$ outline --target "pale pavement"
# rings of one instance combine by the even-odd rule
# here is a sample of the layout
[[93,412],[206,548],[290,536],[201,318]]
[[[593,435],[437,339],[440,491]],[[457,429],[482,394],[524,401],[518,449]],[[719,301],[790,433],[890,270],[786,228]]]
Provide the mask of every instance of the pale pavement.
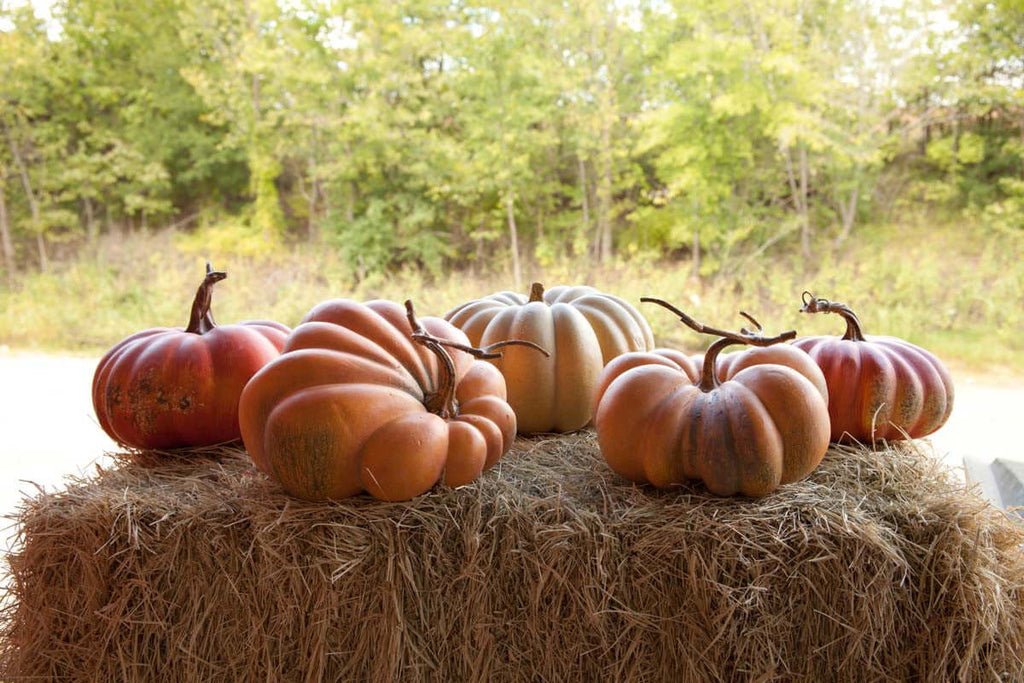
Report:
[[[96,465],[111,465],[111,459],[104,454],[116,447],[98,426],[91,404],[91,379],[98,359],[65,357],[0,350],[0,462],[6,474],[0,483],[0,514],[11,514],[24,495],[36,492],[36,484],[51,489],[60,486],[65,475],[93,472]],[[1024,378],[977,378],[954,371],[957,396],[950,422],[931,438],[933,454],[959,470],[965,456],[988,463],[995,457],[1024,461],[1024,440],[1018,432],[1022,424],[1021,409],[1024,405]],[[0,538],[0,548],[6,548],[13,531],[6,519]]]

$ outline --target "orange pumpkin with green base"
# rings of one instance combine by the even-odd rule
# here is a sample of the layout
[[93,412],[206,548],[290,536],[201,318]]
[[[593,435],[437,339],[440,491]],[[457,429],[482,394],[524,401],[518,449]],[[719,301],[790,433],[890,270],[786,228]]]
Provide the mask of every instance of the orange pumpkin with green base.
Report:
[[382,500],[406,500],[426,492],[440,480],[453,487],[470,483],[508,451],[516,432],[516,416],[506,401],[505,383],[499,371],[483,360],[495,357],[495,347],[528,342],[509,341],[486,349],[473,348],[462,332],[440,318],[416,318],[411,301],[404,307],[389,301],[358,302],[336,298],[316,306],[289,337],[282,355],[251,379],[241,397],[240,420],[244,444],[257,467],[278,481],[287,493],[308,500],[340,499],[365,491]]

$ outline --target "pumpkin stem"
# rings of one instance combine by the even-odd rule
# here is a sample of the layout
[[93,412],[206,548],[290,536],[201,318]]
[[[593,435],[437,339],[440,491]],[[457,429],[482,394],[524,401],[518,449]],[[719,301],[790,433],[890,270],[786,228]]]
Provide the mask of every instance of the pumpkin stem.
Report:
[[756,332],[743,327],[739,332],[727,331],[704,325],[673,305],[660,299],[648,297],[642,297],[640,302],[655,303],[675,313],[683,323],[700,333],[714,335],[719,337],[708,349],[704,356],[702,372],[699,388],[706,393],[720,386],[715,367],[719,353],[728,346],[735,344],[743,344],[763,347],[791,340],[796,336],[796,330],[789,330],[773,337],[765,337],[762,333],[763,328],[757,320],[742,310],[740,314],[754,325]]
[[543,302],[544,288],[542,283],[538,282],[534,282],[531,287],[529,298],[529,302]]
[[196,293],[191,310],[190,319],[185,332],[203,335],[216,327],[211,311],[212,291],[215,284],[228,276],[224,271],[213,271],[210,262],[206,262],[206,274]]
[[845,304],[816,297],[808,291],[804,291],[802,295],[803,305],[799,312],[806,313],[837,313],[845,320],[847,327],[842,339],[856,341],[865,341],[865,337],[862,331],[861,325],[857,316],[852,309]]
[[511,345],[529,346],[536,349],[548,357],[549,353],[537,344],[524,340],[508,340],[497,342],[486,347],[480,348],[465,345],[455,341],[435,336],[427,332],[416,317],[412,301],[408,299],[405,303],[408,319],[412,330],[411,337],[413,341],[424,346],[437,356],[443,369],[439,376],[440,384],[437,391],[425,398],[425,406],[432,412],[447,420],[458,415],[458,404],[455,397],[456,385],[456,367],[448,348],[458,349],[479,359],[491,359],[500,358],[502,354],[494,350]]

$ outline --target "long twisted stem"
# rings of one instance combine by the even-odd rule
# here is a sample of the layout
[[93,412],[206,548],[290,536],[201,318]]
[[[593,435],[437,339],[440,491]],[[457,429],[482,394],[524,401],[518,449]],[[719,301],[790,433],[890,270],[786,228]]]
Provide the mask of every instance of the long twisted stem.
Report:
[[682,322],[699,333],[708,334],[720,337],[708,349],[704,357],[701,380],[698,388],[707,393],[720,385],[715,370],[715,366],[719,353],[728,346],[735,344],[741,344],[764,347],[794,339],[796,335],[796,330],[790,330],[772,337],[767,337],[761,334],[763,328],[758,321],[746,312],[740,311],[740,314],[754,325],[756,332],[743,328],[738,332],[729,331],[711,327],[699,322],[675,306],[660,299],[649,297],[642,297],[640,302],[654,303],[667,309],[677,315]]

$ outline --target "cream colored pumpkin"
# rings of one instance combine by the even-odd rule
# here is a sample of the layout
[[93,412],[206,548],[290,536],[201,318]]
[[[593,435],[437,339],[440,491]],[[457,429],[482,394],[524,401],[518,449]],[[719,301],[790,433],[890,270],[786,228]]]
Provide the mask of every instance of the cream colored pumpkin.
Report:
[[585,427],[592,420],[597,382],[603,368],[610,360],[626,352],[652,350],[654,342],[650,326],[641,314],[626,301],[588,286],[557,286],[545,291],[541,283],[534,283],[529,297],[507,291],[469,302],[450,311],[445,318],[463,331],[474,345],[486,345],[512,339],[532,341],[550,352],[549,358],[523,347],[508,347],[501,358],[491,361],[504,375],[508,389],[508,401],[516,414],[520,433],[565,432]]

